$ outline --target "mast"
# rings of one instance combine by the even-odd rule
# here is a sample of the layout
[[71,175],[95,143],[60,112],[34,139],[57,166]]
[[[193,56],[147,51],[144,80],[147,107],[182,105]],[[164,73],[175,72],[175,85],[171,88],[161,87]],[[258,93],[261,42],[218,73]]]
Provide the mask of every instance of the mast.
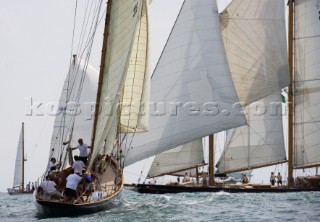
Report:
[[22,184],[22,189],[24,189],[24,160],[25,162],[24,155],[24,121],[22,124],[22,182],[21,186]]
[[293,14],[294,6],[294,2],[295,1],[291,0],[289,2],[289,7],[288,28],[288,59],[290,74],[290,78],[291,80],[288,89],[288,187],[293,187],[293,84],[294,80],[293,69],[293,30],[294,32],[293,21],[294,16]]
[[92,153],[94,145],[94,141],[96,132],[96,128],[98,117],[100,105],[99,104],[100,99],[102,90],[103,79],[103,75],[105,66],[105,61],[107,49],[107,44],[109,35],[110,15],[111,10],[112,0],[109,0],[107,3],[107,9],[105,22],[103,44],[102,48],[102,52],[100,66],[99,78],[98,83],[97,96],[96,100],[95,109],[94,122],[92,135],[91,152]]
[[210,186],[214,186],[214,134],[213,134],[209,136],[209,184]]

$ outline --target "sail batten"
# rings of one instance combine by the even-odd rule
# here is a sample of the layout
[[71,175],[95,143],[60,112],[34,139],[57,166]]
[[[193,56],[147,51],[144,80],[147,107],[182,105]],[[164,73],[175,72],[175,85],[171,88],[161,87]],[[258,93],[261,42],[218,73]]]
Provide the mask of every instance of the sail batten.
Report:
[[245,124],[246,120],[236,105],[238,100],[232,80],[226,57],[220,30],[219,19],[216,2],[211,0],[196,1],[186,0],[183,4],[177,19],[164,49],[153,74],[151,82],[150,115],[150,122],[149,131],[141,135],[134,135],[132,146],[125,149],[125,166],[143,159],[187,143],[211,134]]
[[320,130],[320,117],[319,112],[320,104],[319,100],[320,94],[320,81],[315,81],[319,79],[320,61],[320,30],[319,9],[317,6],[316,1],[310,0],[300,1],[302,0],[297,0],[295,3],[295,36],[294,41],[295,49],[295,53],[294,92],[294,102],[295,106],[294,119],[294,152],[293,167],[296,169],[313,167],[318,165],[320,161],[320,150],[319,152],[320,140],[319,136]]

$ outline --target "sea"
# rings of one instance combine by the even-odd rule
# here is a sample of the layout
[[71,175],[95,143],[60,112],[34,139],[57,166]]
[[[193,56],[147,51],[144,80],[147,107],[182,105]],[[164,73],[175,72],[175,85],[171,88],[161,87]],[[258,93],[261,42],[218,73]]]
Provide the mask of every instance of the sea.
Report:
[[97,213],[75,217],[62,217],[44,218],[38,215],[34,203],[32,195],[27,195],[11,196],[6,193],[0,193],[0,222],[39,221],[68,221],[73,222],[91,221],[89,222],[104,221],[116,222],[123,221],[133,222],[150,221],[154,222],[157,221],[182,221],[186,222],[193,221],[276,221],[301,221],[305,222],[316,221],[320,221],[320,192],[282,193],[273,194],[269,193],[260,193],[256,194],[240,193],[235,194],[222,192],[218,193],[195,193],[161,194],[157,195],[149,194],[141,194],[124,189],[121,199],[115,208]]

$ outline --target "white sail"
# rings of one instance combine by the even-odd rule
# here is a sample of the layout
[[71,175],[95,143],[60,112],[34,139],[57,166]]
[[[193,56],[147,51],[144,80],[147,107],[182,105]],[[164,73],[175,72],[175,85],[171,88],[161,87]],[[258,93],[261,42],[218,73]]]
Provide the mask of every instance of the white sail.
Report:
[[23,173],[22,169],[23,165],[23,155],[22,151],[23,141],[23,132],[21,131],[20,133],[18,147],[17,146],[17,151],[15,163],[15,169],[14,174],[13,187],[18,187],[22,185],[23,179]]
[[214,133],[246,124],[245,118],[240,112],[236,104],[238,100],[233,84],[224,49],[220,28],[216,2],[211,0],[204,0],[198,1],[186,0],[183,4],[175,24],[152,77],[151,84],[150,127],[148,132],[141,135],[135,135],[131,146],[125,148],[125,165],[129,165],[135,162]]
[[294,62],[295,66],[294,97],[295,110],[294,115],[294,133],[295,137],[294,146],[294,167],[306,167],[314,165],[320,165],[320,98],[320,21],[319,16],[320,6],[320,2],[316,0],[295,0],[295,36],[294,40],[295,50],[295,58]]
[[274,93],[289,85],[289,75],[287,51],[286,32],[284,1],[278,0],[233,0],[220,16],[221,20],[221,26],[223,39],[228,61],[235,86],[240,102],[247,105],[266,96]]
[[197,139],[199,140],[194,141],[164,152],[160,154],[156,155],[154,159],[148,174],[148,177],[157,177],[155,176],[170,174],[175,172],[184,170],[188,169],[204,164],[204,156],[202,143],[202,139]]
[[[145,0],[137,0],[133,1],[121,0],[111,2],[111,8],[108,33],[107,50],[103,72],[103,76],[101,89],[101,95],[99,103],[100,110],[98,115],[95,135],[93,152],[89,167],[91,167],[97,154],[102,152],[107,153],[111,153],[112,149],[111,143],[115,138],[118,123],[120,114],[120,105],[123,98],[122,96],[128,71],[132,74],[128,76],[136,74],[129,67],[133,67],[131,62],[135,62],[139,61],[139,58],[133,56],[132,52],[143,54],[139,45],[136,38],[136,32],[143,26],[143,22],[140,22],[143,10],[142,9],[146,4]],[[140,69],[138,73],[144,76],[145,72]],[[126,83],[128,90],[129,79]],[[148,38],[142,35],[141,38]],[[145,39],[142,43],[146,43]],[[137,49],[133,49],[135,45]],[[134,87],[140,87],[138,85]]]
[[228,132],[226,147],[221,156],[217,164],[218,172],[222,173],[227,172],[243,171],[244,170],[278,163],[286,161],[286,154],[285,150],[283,129],[282,122],[282,110],[281,97],[280,93],[276,93],[246,107],[245,111],[247,114],[248,126],[244,126],[234,129],[231,135],[232,131]]
[[147,4],[143,4],[143,7],[141,13],[141,17],[137,26],[137,30],[135,36],[134,42],[128,69],[124,88],[123,92],[123,96],[121,110],[121,125],[120,125],[122,133],[131,132],[129,133],[138,132],[143,132],[147,130],[148,124],[148,117],[147,113],[149,113],[147,104],[145,105],[149,99],[150,78],[148,70],[148,21]]
[[[69,166],[68,155],[66,154],[68,145],[63,145],[63,142],[67,142],[71,139],[71,147],[76,147],[78,138],[82,138],[85,143],[90,143],[93,123],[93,116],[96,93],[97,89],[98,75],[98,71],[80,59],[77,59],[72,62],[62,90],[59,102],[59,108],[55,119],[53,132],[51,142],[49,157],[49,159],[53,157],[57,159],[58,162],[62,163],[62,168]],[[69,137],[72,133],[72,138]]]

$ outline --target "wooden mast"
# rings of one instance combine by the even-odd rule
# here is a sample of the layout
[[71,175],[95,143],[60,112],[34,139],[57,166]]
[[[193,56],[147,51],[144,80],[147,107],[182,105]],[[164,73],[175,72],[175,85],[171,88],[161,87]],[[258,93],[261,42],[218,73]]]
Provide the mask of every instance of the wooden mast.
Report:
[[22,123],[22,185],[21,183],[22,187],[22,190],[24,190],[24,160],[25,162],[24,155],[24,123]]
[[288,187],[293,187],[293,77],[294,79],[293,70],[293,34],[294,30],[293,23],[294,16],[293,14],[294,6],[294,2],[295,1],[291,0],[289,2],[289,7],[288,28],[288,60],[290,73],[290,77],[291,81],[289,86],[288,89]]
[[210,186],[214,186],[214,134],[213,134],[209,136],[209,184]]
[[99,106],[101,94],[102,91],[103,77],[105,65],[106,56],[107,48],[107,44],[109,35],[110,15],[111,10],[112,0],[109,0],[107,3],[107,9],[105,22],[103,44],[102,48],[102,52],[100,64],[99,78],[98,83],[97,96],[96,100],[95,109],[94,121],[92,137],[91,148],[91,153],[92,153],[94,145],[94,141],[96,133],[96,128],[99,112],[100,104]]

